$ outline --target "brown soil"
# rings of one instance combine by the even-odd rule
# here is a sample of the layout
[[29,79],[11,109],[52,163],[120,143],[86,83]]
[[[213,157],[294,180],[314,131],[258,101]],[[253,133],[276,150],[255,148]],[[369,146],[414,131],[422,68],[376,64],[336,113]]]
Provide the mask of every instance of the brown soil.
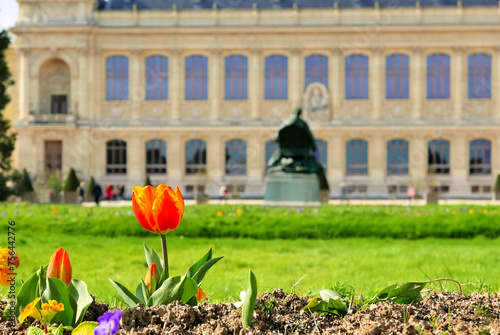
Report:
[[[219,335],[242,334],[420,334],[475,334],[500,334],[500,293],[474,293],[468,296],[456,293],[431,292],[422,302],[406,305],[387,302],[381,302],[341,318],[331,315],[319,315],[300,310],[310,301],[308,297],[298,297],[294,294],[286,294],[279,288],[270,293],[258,294],[257,308],[254,314],[253,325],[250,329],[242,329],[240,312],[231,304],[218,304],[204,303],[193,308],[176,301],[168,306],[146,307],[140,305],[125,309],[122,315],[122,326],[117,334],[124,335],[135,334],[142,335],[165,334],[215,334]],[[0,319],[0,335],[18,334],[26,334],[27,324],[15,324]],[[107,305],[100,303],[92,303],[85,317],[86,320],[95,320],[108,309]],[[0,307],[6,307],[4,302]]]

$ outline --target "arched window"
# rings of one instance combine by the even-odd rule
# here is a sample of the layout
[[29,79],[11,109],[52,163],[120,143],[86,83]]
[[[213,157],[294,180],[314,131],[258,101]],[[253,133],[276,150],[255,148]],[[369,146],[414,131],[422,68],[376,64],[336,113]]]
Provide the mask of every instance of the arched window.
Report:
[[431,174],[449,174],[450,168],[450,157],[449,142],[445,140],[439,140],[433,140],[428,142],[428,172]]
[[186,174],[190,174],[205,173],[206,171],[206,142],[202,140],[193,140],[186,142]]
[[468,57],[468,98],[491,98],[491,56],[484,54],[473,54]]
[[125,141],[121,140],[112,140],[107,142],[106,174],[126,174],[127,166],[127,145]]
[[129,94],[129,61],[127,57],[121,56],[113,56],[106,59],[106,100],[128,100]]
[[226,58],[225,61],[225,99],[229,100],[238,99],[247,99],[247,57],[238,55],[234,55]]
[[323,84],[328,88],[328,57],[321,55],[312,55],[305,58],[305,87],[307,87],[310,83],[315,82],[319,82]]
[[279,148],[279,144],[273,140],[268,140],[270,141],[266,141],[265,146],[265,165],[267,171],[267,165],[274,152]]
[[405,55],[395,54],[396,55],[391,55],[386,58],[386,99],[409,99],[409,57]]
[[166,142],[162,140],[151,140],[146,143],[146,174],[166,174],[166,164],[167,160],[166,151]]
[[146,59],[146,100],[168,100],[168,58],[161,56],[151,56]]
[[491,174],[491,142],[487,140],[479,139],[470,142],[470,166],[469,170],[471,175],[487,175]]
[[208,83],[208,60],[205,56],[196,55],[195,56],[187,57],[185,64],[185,94],[186,100],[206,100],[208,95],[207,91]]
[[273,55],[265,58],[265,99],[287,99],[288,83],[288,70],[287,57],[279,55]]
[[316,139],[316,145],[317,149],[315,153],[314,154],[318,162],[321,164],[325,171],[327,170],[327,142],[319,139]]
[[227,175],[246,175],[246,142],[241,140],[232,140],[226,142],[226,163],[225,167]]
[[369,85],[368,87],[369,72],[368,57],[363,55],[355,54],[345,58],[345,85],[346,99],[368,99],[368,93]]
[[450,98],[450,56],[443,54],[435,54],[427,56],[427,99],[446,99]]
[[350,176],[353,175],[368,175],[368,157],[367,155],[368,145],[366,141],[357,139],[346,142],[346,175]]
[[409,170],[407,165],[409,165],[408,160],[409,155],[408,142],[404,140],[397,139],[387,142],[387,175],[393,176],[396,175],[408,175]]

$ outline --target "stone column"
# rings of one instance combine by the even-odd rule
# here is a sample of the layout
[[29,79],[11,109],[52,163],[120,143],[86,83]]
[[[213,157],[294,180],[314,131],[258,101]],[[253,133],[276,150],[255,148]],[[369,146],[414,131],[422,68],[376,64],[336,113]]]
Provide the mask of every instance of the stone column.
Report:
[[340,119],[341,115],[341,107],[344,96],[345,84],[342,80],[342,71],[343,67],[342,64],[343,60],[342,53],[341,49],[335,45],[332,49],[331,54],[329,58],[329,66],[328,75],[329,79],[328,86],[330,92],[331,98],[331,104],[332,108],[330,117],[333,119]]
[[465,99],[466,95],[466,91],[464,90],[466,79],[464,69],[464,54],[465,46],[455,46],[453,49],[451,72],[450,80],[452,99],[454,103],[454,110],[453,114],[454,118],[460,118],[463,113],[463,106]]
[[141,117],[140,104],[144,95],[145,87],[141,80],[143,76],[141,72],[142,67],[141,64],[141,56],[139,47],[130,49],[131,55],[129,70],[129,107],[130,105],[132,119],[138,119]]
[[29,94],[30,96],[29,87],[29,59],[30,51],[28,47],[22,46],[19,50],[19,71],[20,75],[19,86],[19,120],[25,120],[28,116],[31,108],[29,100]]
[[496,180],[496,176],[500,173],[500,134],[497,133],[495,138],[493,139],[492,144],[492,158],[493,156],[492,163],[492,176],[493,181]]
[[169,178],[180,179],[184,176],[185,172],[185,144],[184,140],[180,138],[178,134],[172,134],[166,139],[167,143],[167,174]]
[[74,97],[72,98],[75,103],[77,107],[77,111],[75,111],[77,117],[82,118],[89,119],[90,117],[88,107],[88,96],[89,96],[87,88],[89,68],[88,69],[87,59],[88,55],[87,52],[88,50],[86,46],[83,45],[78,47],[79,80],[78,87],[78,97]]
[[375,179],[383,179],[386,174],[386,165],[387,157],[386,159],[387,151],[386,146],[384,140],[380,134],[373,134],[368,144],[368,174],[372,180]]
[[369,90],[370,98],[372,102],[372,118],[376,120],[381,118],[381,111],[382,97],[383,93],[382,90],[383,86],[382,83],[383,73],[382,50],[382,46],[376,46],[373,48],[372,57],[370,58],[369,77]]
[[414,119],[422,119],[422,111],[425,91],[426,81],[424,80],[425,76],[425,70],[426,66],[423,58],[423,47],[419,46],[416,46],[412,48],[413,53],[410,58],[410,97],[412,101],[413,106],[413,110],[412,115]]
[[182,99],[184,99],[184,94],[183,90],[181,86],[181,76],[184,74],[185,66],[181,59],[181,54],[180,49],[176,48],[170,49],[169,66],[169,98],[171,101],[171,110],[170,117],[175,120],[179,119],[180,113],[180,104]]
[[263,99],[264,87],[264,70],[262,64],[263,64],[261,48],[259,47],[252,47],[248,70],[248,86],[249,92],[248,96],[250,101],[250,119],[258,119],[262,117],[260,109],[260,104]]
[[220,48],[213,48],[211,51],[211,56],[209,60],[209,70],[208,74],[209,86],[208,98],[209,98],[211,107],[210,116],[211,120],[218,120],[221,114],[220,111],[221,94],[223,91],[223,80],[221,80],[221,52]]
[[289,75],[288,82],[288,87],[289,91],[288,93],[288,98],[291,103],[293,109],[298,106],[301,106],[302,96],[304,84],[304,71],[301,71],[302,68],[301,63],[301,47],[291,47],[291,55],[288,70]]

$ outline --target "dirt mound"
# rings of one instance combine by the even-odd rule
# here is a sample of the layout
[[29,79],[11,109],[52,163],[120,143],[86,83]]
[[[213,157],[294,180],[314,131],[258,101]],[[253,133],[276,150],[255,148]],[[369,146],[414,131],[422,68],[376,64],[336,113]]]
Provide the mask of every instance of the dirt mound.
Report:
[[[242,328],[240,311],[232,304],[216,304],[206,303],[193,307],[177,302],[165,306],[147,307],[140,305],[125,309],[122,315],[122,326],[117,334],[124,335],[134,334],[141,335],[166,334],[214,334],[218,335],[245,334],[399,334],[463,334],[500,334],[500,293],[474,293],[468,296],[456,293],[431,292],[423,301],[409,305],[404,305],[388,302],[381,302],[360,310],[354,310],[352,314],[340,318],[330,314],[320,315],[301,310],[309,301],[310,297],[299,297],[294,294],[286,294],[282,289],[277,289],[270,293],[259,294],[252,328],[246,329]],[[14,324],[1,319],[0,333],[5,335],[16,334],[25,334],[28,324]],[[109,308],[105,304],[94,302],[86,313],[85,320],[95,320]]]

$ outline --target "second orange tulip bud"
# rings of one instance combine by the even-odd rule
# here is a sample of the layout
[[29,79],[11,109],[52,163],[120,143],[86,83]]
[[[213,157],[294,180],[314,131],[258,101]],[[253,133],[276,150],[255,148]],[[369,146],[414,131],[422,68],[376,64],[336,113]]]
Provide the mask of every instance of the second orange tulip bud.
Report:
[[156,265],[155,263],[152,263],[148,271],[144,281],[150,293],[152,293],[153,285],[153,277],[154,279],[157,284],[159,280],[159,276]]
[[47,278],[57,278],[64,282],[67,286],[71,283],[72,275],[72,270],[67,251],[61,248],[60,248],[55,251],[51,257],[50,262],[47,269]]

